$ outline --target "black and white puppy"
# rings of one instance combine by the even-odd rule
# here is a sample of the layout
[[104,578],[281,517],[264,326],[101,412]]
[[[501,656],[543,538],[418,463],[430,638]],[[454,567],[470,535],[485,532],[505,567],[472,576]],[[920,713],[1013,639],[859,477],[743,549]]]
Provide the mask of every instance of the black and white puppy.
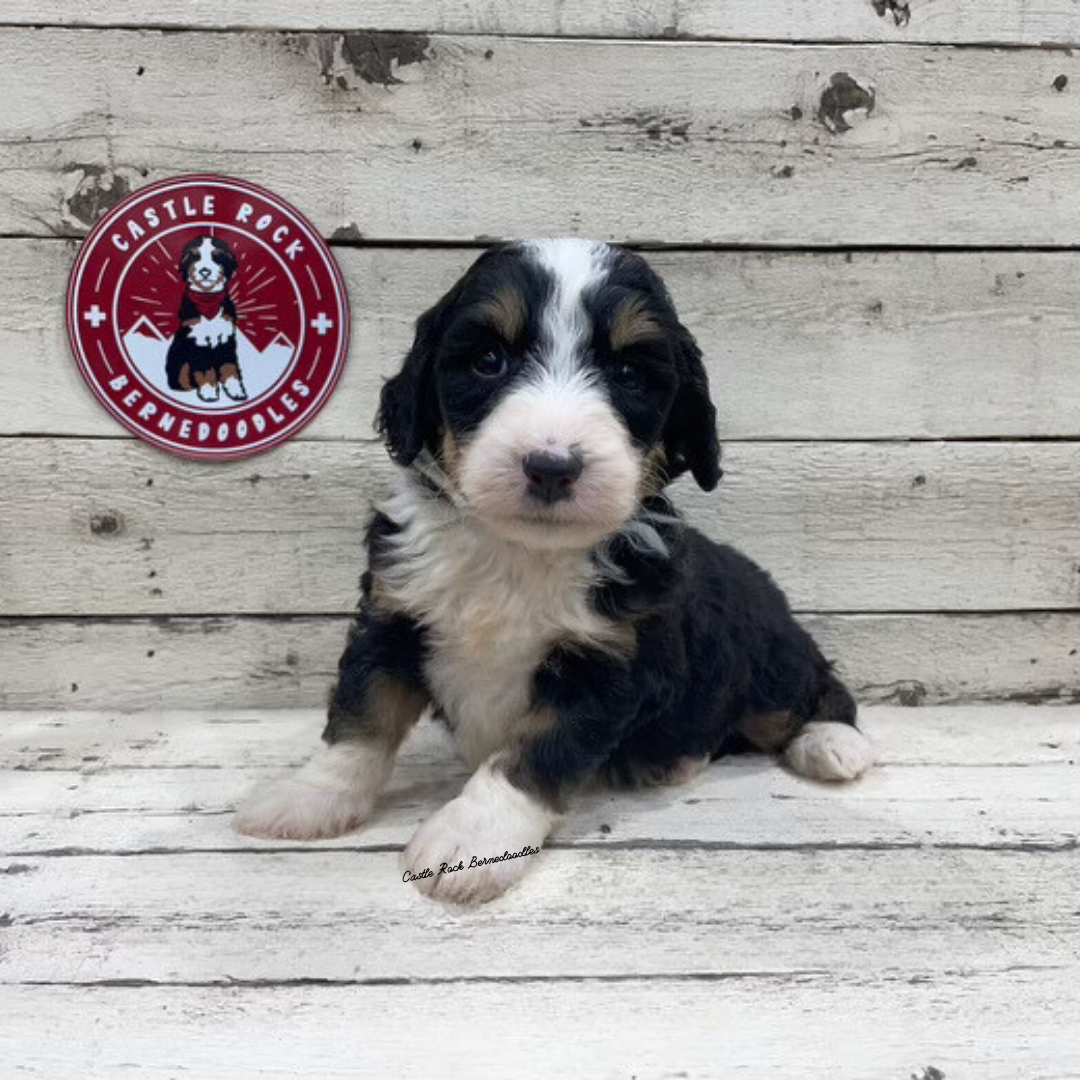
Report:
[[687,471],[705,491],[721,477],[715,415],[700,351],[678,317],[663,283],[639,255],[604,244],[571,239],[515,243],[488,250],[417,324],[415,341],[399,373],[384,385],[377,423],[400,470],[396,490],[370,520],[361,607],[341,661],[321,750],[293,776],[257,789],[239,811],[238,829],[255,836],[312,840],[353,830],[371,814],[403,737],[428,705],[447,723],[474,773],[461,793],[422,824],[404,852],[405,877],[426,893],[462,903],[497,897],[523,874],[530,859],[469,863],[542,845],[576,787],[598,774],[625,783],[680,782],[723,753],[751,748],[782,754],[793,771],[821,780],[851,780],[873,764],[872,746],[855,726],[856,705],[767,574],[735,550],[714,543],[684,523],[662,492],[669,482]]
[[166,359],[166,374],[169,387],[176,390],[194,390],[202,401],[218,401],[222,387],[230,399],[242,401],[247,399],[239,364],[236,334],[237,309],[229,293],[229,284],[237,269],[237,259],[229,246],[219,239],[204,235],[189,242],[182,252],[179,270],[185,289],[179,309],[179,326],[170,345]]

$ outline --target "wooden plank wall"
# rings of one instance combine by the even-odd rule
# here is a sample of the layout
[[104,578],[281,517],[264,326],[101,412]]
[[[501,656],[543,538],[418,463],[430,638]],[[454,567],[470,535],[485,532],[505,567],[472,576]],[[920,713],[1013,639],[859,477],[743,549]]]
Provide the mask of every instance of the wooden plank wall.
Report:
[[[1080,252],[1080,55],[1080,8],[1070,0],[821,0],[661,0],[513,3],[509,0],[244,2],[174,5],[6,0],[0,10],[0,707],[301,706],[322,700],[357,590],[363,510],[389,469],[369,429],[376,388],[404,351],[413,320],[490,240],[526,234],[588,234],[648,248],[707,353],[727,451],[728,476],[714,497],[682,489],[690,515],[712,535],[738,543],[772,570],[864,699],[916,704],[976,699],[1074,700],[1080,685]],[[306,212],[333,245],[348,282],[357,326],[349,370],[333,401],[297,441],[266,456],[218,467],[178,461],[126,437],[83,388],[63,342],[62,293],[79,238],[110,205],[141,184],[196,169],[235,174],[269,186]],[[191,85],[209,78],[219,105],[210,111]]]

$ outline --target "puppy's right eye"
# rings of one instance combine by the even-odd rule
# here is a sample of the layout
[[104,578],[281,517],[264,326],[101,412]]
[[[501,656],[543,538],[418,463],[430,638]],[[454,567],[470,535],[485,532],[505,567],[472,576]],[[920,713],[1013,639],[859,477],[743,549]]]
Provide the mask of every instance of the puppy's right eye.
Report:
[[488,353],[475,359],[472,364],[472,371],[481,377],[490,379],[499,377],[507,371],[507,361],[505,357],[492,353]]

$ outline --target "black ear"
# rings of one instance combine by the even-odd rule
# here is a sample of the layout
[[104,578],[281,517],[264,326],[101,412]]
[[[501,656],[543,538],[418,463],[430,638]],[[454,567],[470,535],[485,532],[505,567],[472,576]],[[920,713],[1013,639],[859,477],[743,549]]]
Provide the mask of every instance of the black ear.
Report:
[[214,238],[213,243],[224,271],[227,279],[231,278],[235,272],[237,265],[237,260],[231,248],[223,241]]
[[441,339],[462,290],[460,280],[448,293],[418,319],[413,343],[398,374],[384,382],[375,423],[376,429],[384,438],[392,458],[401,465],[409,466],[424,447],[436,453],[441,423],[434,383],[434,360]]
[[668,475],[673,478],[689,470],[700,487],[707,491],[713,490],[721,478],[720,449],[716,427],[716,410],[709,396],[708,378],[702,360],[702,354],[690,332],[679,324],[675,338],[675,361],[679,378],[678,391],[664,430],[663,442],[668,464]]

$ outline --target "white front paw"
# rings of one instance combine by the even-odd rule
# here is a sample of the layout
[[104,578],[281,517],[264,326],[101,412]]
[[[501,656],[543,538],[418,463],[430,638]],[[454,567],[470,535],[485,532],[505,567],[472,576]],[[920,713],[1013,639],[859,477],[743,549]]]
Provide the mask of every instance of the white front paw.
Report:
[[231,376],[224,381],[224,389],[227,396],[233,400],[242,401],[247,399],[247,394],[243,384],[239,378]]
[[238,808],[235,820],[236,830],[246,835],[270,839],[314,840],[339,836],[356,828],[368,818],[387,779],[392,765],[392,753],[379,744],[344,741],[321,749],[300,769],[288,777],[259,785]]
[[245,835],[267,839],[315,840],[340,836],[356,829],[367,819],[373,809],[374,799],[365,793],[320,788],[295,776],[258,785],[236,810],[235,829]]
[[511,784],[502,773],[486,763],[470,780],[461,793],[422,824],[403,853],[404,879],[414,884],[422,893],[446,901],[463,904],[487,902],[501,895],[525,874],[553,825],[556,814]]
[[198,386],[197,395],[201,400],[209,402],[218,400],[220,391],[218,383],[203,383]]

